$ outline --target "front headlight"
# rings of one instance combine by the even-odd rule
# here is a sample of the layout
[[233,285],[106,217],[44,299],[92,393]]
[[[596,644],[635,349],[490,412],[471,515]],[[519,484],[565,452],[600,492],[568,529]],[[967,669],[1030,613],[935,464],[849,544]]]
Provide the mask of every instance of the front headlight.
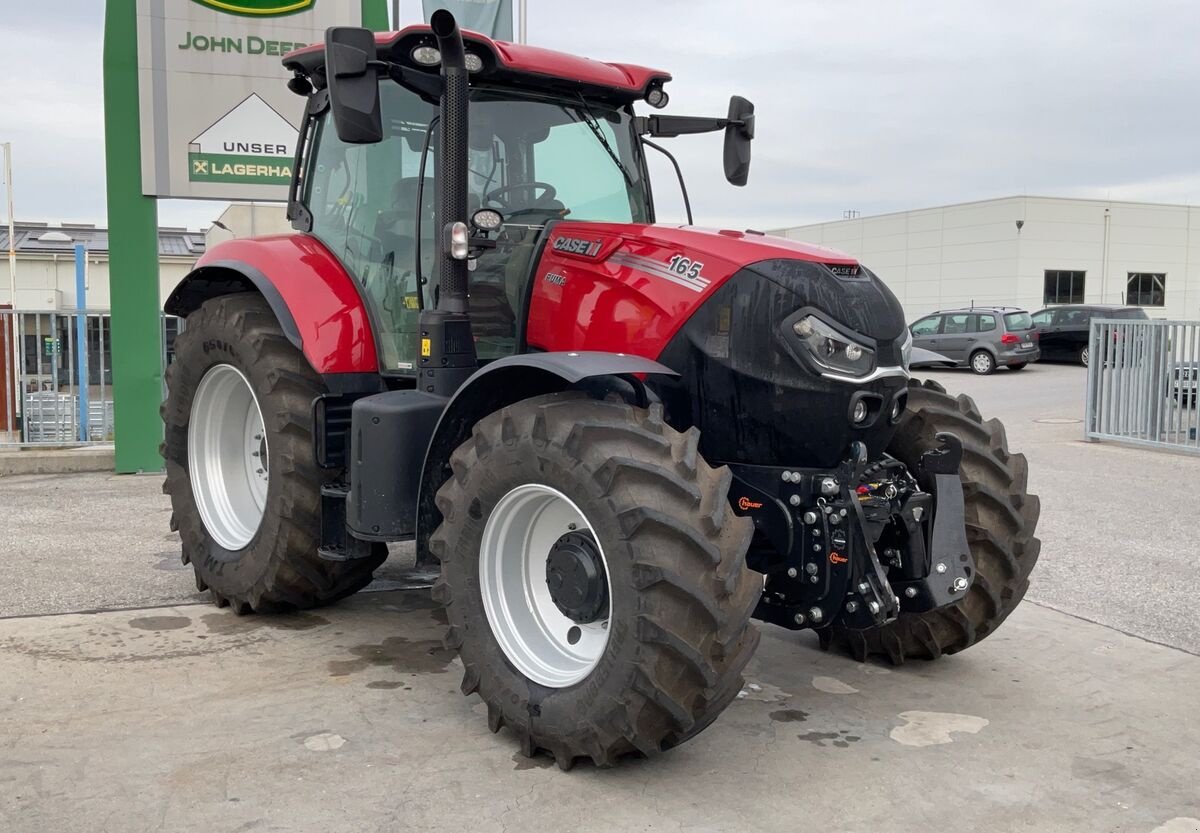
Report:
[[875,354],[873,350],[860,344],[845,336],[814,316],[809,315],[793,323],[793,330],[809,354],[819,366],[835,373],[856,377],[867,376],[875,367]]
[[904,341],[901,348],[902,356],[902,366],[906,371],[910,369],[910,365],[913,345],[913,339],[911,331],[906,328]]

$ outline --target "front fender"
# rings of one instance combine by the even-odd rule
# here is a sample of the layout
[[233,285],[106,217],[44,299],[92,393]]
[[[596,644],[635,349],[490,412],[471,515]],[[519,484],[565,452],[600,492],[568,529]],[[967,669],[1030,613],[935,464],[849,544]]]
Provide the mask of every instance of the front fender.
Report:
[[263,295],[274,311],[285,336],[302,351],[315,371],[321,374],[379,373],[378,355],[370,315],[354,278],[328,249],[315,238],[304,233],[225,241],[211,248],[170,295],[163,307],[168,314],[186,316],[211,298],[235,292],[256,291]]

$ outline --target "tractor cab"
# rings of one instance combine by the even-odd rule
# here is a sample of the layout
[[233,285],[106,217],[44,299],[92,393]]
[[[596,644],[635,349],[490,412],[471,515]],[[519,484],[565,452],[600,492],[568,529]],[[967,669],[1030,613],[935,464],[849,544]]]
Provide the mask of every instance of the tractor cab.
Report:
[[[722,129],[729,120],[687,119],[686,126],[636,117],[632,103],[642,100],[657,108],[666,104],[666,72],[628,65],[603,63],[463,32],[465,65],[470,79],[466,147],[467,217],[484,217],[491,227],[473,222],[468,308],[478,361],[485,362],[520,352],[520,320],[537,255],[553,224],[564,219],[615,224],[650,224],[655,218],[641,135]],[[289,55],[284,62],[295,72],[292,88],[311,99],[290,214],[297,227],[321,240],[356,278],[373,310],[382,372],[411,375],[419,365],[421,310],[438,308],[437,259],[441,233],[436,215],[437,173],[443,153],[436,81],[442,58],[430,27],[414,26],[388,36],[364,39],[362,30],[332,30],[327,50],[311,47]],[[329,55],[341,50],[366,61],[330,81]],[[370,130],[340,112],[355,96],[369,102]],[[745,145],[748,131],[731,134],[733,144]]]
[[[498,213],[501,223],[486,231],[491,247],[480,248],[471,259],[470,314],[480,360],[489,360],[516,353],[517,322],[537,246],[548,224],[564,218],[619,223],[647,223],[653,218],[648,184],[628,110],[576,97],[485,87],[472,89],[467,185],[469,217],[486,208]],[[307,182],[301,198],[311,220],[308,231],[323,242],[357,278],[377,314],[383,367],[390,371],[412,371],[418,361],[418,311],[438,306],[437,286],[433,279],[439,242],[435,217],[437,153],[437,110],[413,92],[385,78],[380,89],[383,139],[375,144],[350,144],[338,138],[328,111],[319,116],[306,164]]]

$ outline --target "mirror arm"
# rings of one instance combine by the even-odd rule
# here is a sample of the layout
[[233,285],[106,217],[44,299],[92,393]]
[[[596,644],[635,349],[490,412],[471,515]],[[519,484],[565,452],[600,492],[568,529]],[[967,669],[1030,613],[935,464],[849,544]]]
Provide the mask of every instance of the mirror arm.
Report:
[[671,138],[687,134],[696,134],[720,131],[731,125],[741,128],[741,132],[749,134],[748,138],[753,136],[753,115],[745,119],[739,119],[675,116],[652,116],[635,118],[635,127],[640,135],[667,138]]

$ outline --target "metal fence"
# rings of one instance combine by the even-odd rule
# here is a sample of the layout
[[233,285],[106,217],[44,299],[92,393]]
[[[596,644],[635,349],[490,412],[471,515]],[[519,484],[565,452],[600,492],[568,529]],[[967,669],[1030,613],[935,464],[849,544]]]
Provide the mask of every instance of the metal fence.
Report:
[[1086,438],[1094,440],[1113,440],[1200,454],[1200,412],[1197,407],[1197,384],[1200,379],[1200,322],[1108,320],[1097,319],[1091,323],[1085,426]]
[[[114,437],[114,413],[111,350],[111,317],[107,311],[65,312],[0,310],[0,442],[0,446],[61,446],[112,442]],[[171,316],[162,317],[165,368],[180,322]]]

